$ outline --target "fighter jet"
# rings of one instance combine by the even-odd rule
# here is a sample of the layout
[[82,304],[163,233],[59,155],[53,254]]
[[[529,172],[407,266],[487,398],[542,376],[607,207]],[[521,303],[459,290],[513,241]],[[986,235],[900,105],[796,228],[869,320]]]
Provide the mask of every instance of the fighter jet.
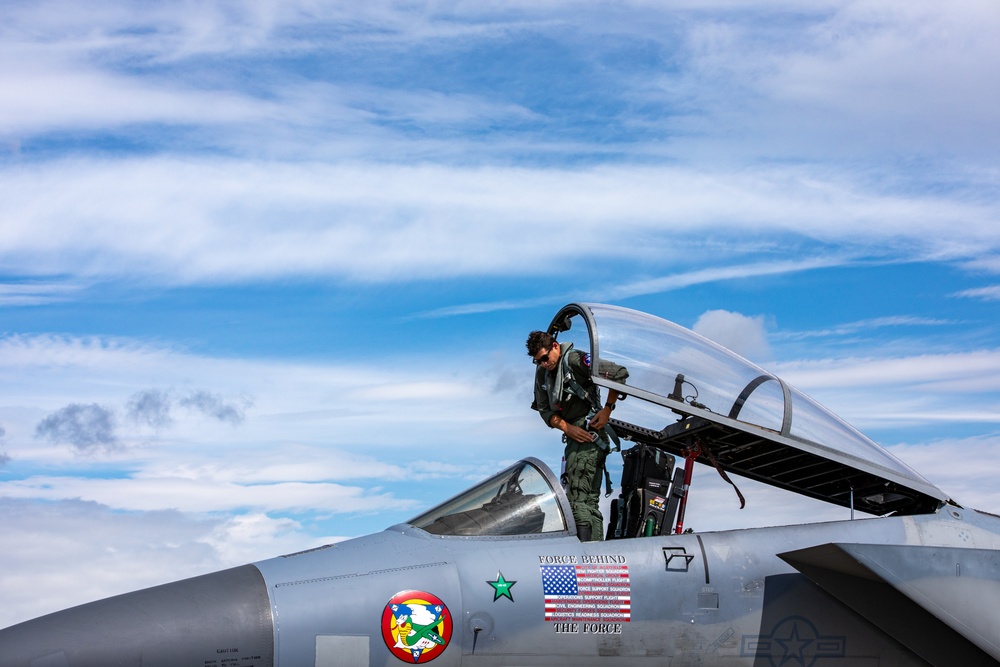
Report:
[[[411,520],[376,534],[86,604],[0,630],[0,667],[330,667],[342,665],[613,665],[801,667],[996,665],[1000,657],[1000,517],[958,505],[926,479],[784,381],[708,340],[663,319],[615,306],[573,303],[556,313],[549,331],[590,350],[595,384],[622,397],[611,424],[625,446],[621,492],[612,504],[605,541],[580,542],[559,477],[538,459],[525,459]],[[845,521],[701,533],[684,527],[685,508],[698,500],[690,475],[697,464],[711,466],[731,482],[744,477],[845,508]],[[627,384],[600,375],[602,361],[628,367]]]

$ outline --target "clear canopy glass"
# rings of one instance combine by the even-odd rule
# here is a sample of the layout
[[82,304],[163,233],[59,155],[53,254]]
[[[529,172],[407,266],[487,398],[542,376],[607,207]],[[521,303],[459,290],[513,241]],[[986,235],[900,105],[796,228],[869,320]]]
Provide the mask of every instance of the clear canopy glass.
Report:
[[572,340],[576,348],[587,347],[596,360],[595,369],[609,362],[628,368],[627,382],[620,383],[596,373],[593,380],[600,386],[626,394],[629,400],[620,402],[613,418],[641,439],[648,430],[651,443],[659,436],[668,450],[682,439],[671,426],[686,419],[685,429],[697,424],[706,439],[715,436],[719,463],[729,470],[815,497],[846,505],[854,502],[855,491],[869,494],[872,503],[869,512],[898,511],[904,505],[891,506],[886,490],[907,495],[913,503],[906,511],[920,511],[948,498],[927,480],[825,408],[775,376],[721,346],[669,321],[631,309],[599,304],[569,304],[556,315],[550,328],[562,340]]

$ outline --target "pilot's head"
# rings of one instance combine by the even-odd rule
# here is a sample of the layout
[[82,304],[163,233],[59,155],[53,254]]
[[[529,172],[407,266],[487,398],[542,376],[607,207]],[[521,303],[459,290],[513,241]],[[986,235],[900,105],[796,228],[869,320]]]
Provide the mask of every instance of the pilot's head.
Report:
[[553,336],[546,332],[538,331],[532,331],[529,335],[526,344],[528,354],[532,357],[535,364],[541,366],[547,370],[553,370],[559,362],[561,353],[560,346]]

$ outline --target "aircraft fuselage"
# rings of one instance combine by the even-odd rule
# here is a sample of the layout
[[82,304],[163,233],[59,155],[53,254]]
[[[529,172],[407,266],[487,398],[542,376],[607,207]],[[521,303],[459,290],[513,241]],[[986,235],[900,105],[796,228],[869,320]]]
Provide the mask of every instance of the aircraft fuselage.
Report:
[[[0,631],[0,653],[4,667],[140,665],[228,667],[434,664],[445,665],[802,665],[941,665],[935,656],[918,656],[874,611],[865,611],[864,589],[850,597],[851,586],[897,586],[921,591],[939,605],[965,606],[974,618],[976,592],[996,600],[997,576],[933,561],[931,577],[898,557],[902,553],[928,554],[932,561],[975,554],[988,559],[1000,546],[1000,519],[970,510],[946,507],[938,514],[582,543],[572,536],[438,537],[404,524],[366,537],[80,606]],[[948,655],[965,657],[958,664],[992,664],[997,656],[956,634]],[[834,595],[801,571],[811,567],[843,578],[845,595]],[[928,615],[919,621],[941,633],[943,626]],[[887,618],[915,612],[900,605]],[[882,582],[870,573],[882,567],[888,574]],[[989,636],[989,627],[973,630]]]

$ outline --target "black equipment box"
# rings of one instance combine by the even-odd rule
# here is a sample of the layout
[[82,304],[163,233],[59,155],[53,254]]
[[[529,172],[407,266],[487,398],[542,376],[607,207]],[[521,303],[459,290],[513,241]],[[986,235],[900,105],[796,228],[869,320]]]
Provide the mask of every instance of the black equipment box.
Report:
[[672,475],[675,462],[675,458],[662,450],[644,444],[640,444],[622,452],[624,463],[622,478],[622,489],[634,489],[643,487],[646,479],[670,480]]
[[634,537],[645,535],[657,535],[670,530],[664,524],[670,497],[671,479],[676,458],[659,449],[642,443],[622,452],[624,462],[621,485],[622,490],[620,496],[612,502],[607,538]]

